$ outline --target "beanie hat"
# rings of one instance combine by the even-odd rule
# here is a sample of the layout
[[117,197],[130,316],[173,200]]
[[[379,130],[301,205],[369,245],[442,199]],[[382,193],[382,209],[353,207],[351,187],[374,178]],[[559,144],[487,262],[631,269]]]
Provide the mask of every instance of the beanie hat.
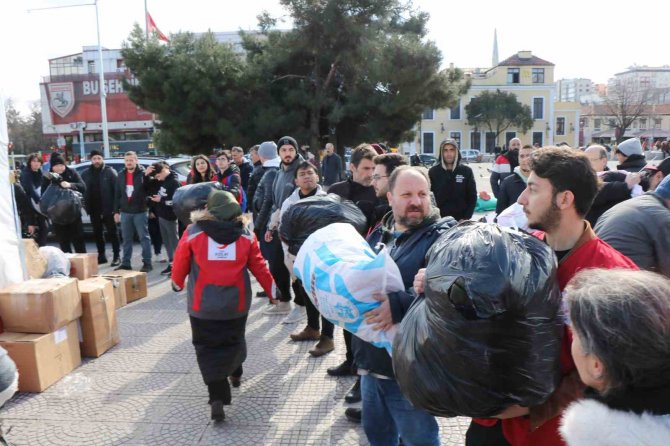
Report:
[[670,199],[670,175],[666,175],[654,192],[656,195],[664,199]]
[[66,164],[64,159],[62,155],[57,152],[53,152],[50,157],[50,166],[52,167],[56,165],[62,164],[64,165]]
[[278,154],[277,152],[277,148],[276,144],[272,141],[266,141],[261,144],[258,149],[257,153],[259,157],[269,160],[277,158]]
[[234,196],[230,192],[218,190],[214,190],[208,195],[207,205],[207,209],[216,219],[223,221],[231,220],[243,214],[240,206]]
[[627,140],[620,143],[617,150],[623,154],[624,156],[628,157],[632,155],[642,155],[642,148],[640,140],[637,138],[632,138]]
[[103,154],[98,150],[94,149],[93,151],[92,149],[89,155],[89,158],[92,158],[94,156],[101,156],[102,158]]
[[281,138],[280,138],[277,143],[277,148],[281,148],[284,145],[290,145],[294,147],[297,153],[298,149],[298,145],[297,141],[293,138],[289,136],[285,136]]

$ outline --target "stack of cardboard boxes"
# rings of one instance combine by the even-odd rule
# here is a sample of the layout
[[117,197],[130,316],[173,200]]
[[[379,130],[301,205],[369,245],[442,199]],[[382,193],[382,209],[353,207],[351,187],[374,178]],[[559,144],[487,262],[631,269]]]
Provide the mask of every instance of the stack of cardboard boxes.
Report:
[[[147,295],[146,273],[123,271],[106,276],[91,277],[98,272],[96,255],[79,254],[69,256],[71,264],[71,278],[32,279],[0,290],[0,317],[4,326],[4,332],[0,334],[0,346],[6,349],[16,364],[19,372],[19,390],[23,392],[41,392],[79,366],[82,356],[98,357],[117,344],[119,340],[116,310],[124,305]],[[31,277],[38,274],[42,264],[37,249],[26,249],[27,263],[32,266]]]

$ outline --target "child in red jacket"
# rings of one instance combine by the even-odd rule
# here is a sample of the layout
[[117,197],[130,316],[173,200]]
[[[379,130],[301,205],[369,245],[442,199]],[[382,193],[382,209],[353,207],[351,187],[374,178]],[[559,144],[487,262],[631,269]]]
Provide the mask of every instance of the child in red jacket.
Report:
[[191,216],[193,223],[184,232],[175,253],[172,273],[173,289],[181,290],[188,274],[187,296],[193,342],[199,367],[204,381],[208,388],[212,420],[221,421],[225,418],[223,406],[232,403],[228,376],[235,387],[239,386],[243,363],[246,358],[245,326],[251,301],[251,287],[248,269],[252,272],[272,302],[276,304],[274,282],[260,251],[256,237],[244,224],[241,209],[235,197],[228,192],[215,190],[208,196],[207,209],[193,212]]

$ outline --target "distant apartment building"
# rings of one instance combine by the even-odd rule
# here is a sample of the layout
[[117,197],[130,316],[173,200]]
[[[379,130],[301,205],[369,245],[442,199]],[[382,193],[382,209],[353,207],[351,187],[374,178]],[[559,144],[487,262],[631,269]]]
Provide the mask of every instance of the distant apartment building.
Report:
[[650,103],[655,104],[670,104],[670,66],[667,65],[659,67],[637,66],[632,66],[627,70],[623,72],[617,73],[608,81],[608,88],[612,90],[615,85],[620,85],[630,91],[638,92],[649,96]]
[[561,79],[556,82],[558,102],[584,102],[584,100],[591,98],[595,91],[595,84],[590,79],[580,78],[573,79]]

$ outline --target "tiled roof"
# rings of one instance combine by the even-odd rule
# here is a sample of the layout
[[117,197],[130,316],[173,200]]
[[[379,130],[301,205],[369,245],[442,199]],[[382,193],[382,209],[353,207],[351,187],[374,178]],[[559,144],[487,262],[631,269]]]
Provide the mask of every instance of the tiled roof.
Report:
[[555,64],[540,58],[536,56],[532,56],[529,58],[520,58],[518,53],[510,57],[499,63],[498,66],[554,66]]

